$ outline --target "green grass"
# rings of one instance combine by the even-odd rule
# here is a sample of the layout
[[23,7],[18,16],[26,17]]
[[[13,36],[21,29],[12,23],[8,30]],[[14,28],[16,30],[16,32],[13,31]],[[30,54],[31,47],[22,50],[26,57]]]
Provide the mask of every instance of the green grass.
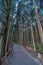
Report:
[[43,45],[39,44],[36,46],[36,48],[38,53],[42,53],[43,55]]

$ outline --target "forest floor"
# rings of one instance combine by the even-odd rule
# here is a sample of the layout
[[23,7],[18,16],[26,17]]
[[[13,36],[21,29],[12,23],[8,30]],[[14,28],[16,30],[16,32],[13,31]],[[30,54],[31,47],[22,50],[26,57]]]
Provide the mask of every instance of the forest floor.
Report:
[[41,54],[41,58],[38,58],[38,53],[37,52],[33,52],[35,51],[31,48],[27,46],[24,47],[26,51],[32,55],[32,57],[34,57],[38,59],[38,61],[39,59],[42,64],[43,64],[43,54]]

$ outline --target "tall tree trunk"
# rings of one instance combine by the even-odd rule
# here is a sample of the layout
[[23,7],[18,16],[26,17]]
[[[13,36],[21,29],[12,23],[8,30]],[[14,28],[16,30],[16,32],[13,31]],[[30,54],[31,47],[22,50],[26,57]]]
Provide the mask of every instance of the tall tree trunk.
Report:
[[[7,0],[5,2],[7,6],[7,13],[6,13],[6,18],[5,19],[7,20],[5,21],[5,25],[3,29],[2,42],[1,42],[2,43],[2,52],[1,52],[2,53],[2,58],[5,55],[5,45],[6,45],[7,33],[8,32],[9,18],[10,17],[10,9],[11,9],[11,0],[9,0],[7,1]],[[2,3],[3,6],[3,3]],[[3,1],[4,2],[4,0]],[[6,2],[7,2],[7,3]],[[4,46],[3,46],[4,45]]]
[[43,32],[42,28],[39,17],[36,5],[35,0],[33,0],[33,4],[35,9],[35,13],[37,18],[37,22],[39,33],[41,42],[43,45]]
[[[20,24],[19,25],[19,45],[21,41],[21,38],[20,33],[21,35],[20,30],[21,32],[20,28]],[[20,20],[19,22],[20,23]]]
[[10,50],[13,44],[13,35],[14,27],[12,25],[12,30],[10,34],[8,35],[10,35],[9,42],[9,50]]
[[38,42],[38,34],[36,24],[35,26],[36,38],[37,44]]
[[9,39],[8,41],[10,33],[8,32],[10,32],[11,22],[10,23],[8,29],[7,37],[6,41],[5,50],[5,55],[7,53],[7,49],[8,43]]
[[34,51],[36,51],[35,45],[34,36],[33,32],[32,21],[30,19],[30,23],[31,35],[31,43],[33,43]]

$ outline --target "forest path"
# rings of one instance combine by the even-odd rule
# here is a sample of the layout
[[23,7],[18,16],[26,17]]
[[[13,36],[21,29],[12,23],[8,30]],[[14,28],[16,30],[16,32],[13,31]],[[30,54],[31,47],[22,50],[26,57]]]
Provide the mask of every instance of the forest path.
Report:
[[5,62],[8,63],[3,65],[42,65],[40,63],[35,61],[27,52],[25,52],[24,48],[16,44],[15,45],[14,43],[12,52],[13,53],[9,54],[10,59],[7,61]]

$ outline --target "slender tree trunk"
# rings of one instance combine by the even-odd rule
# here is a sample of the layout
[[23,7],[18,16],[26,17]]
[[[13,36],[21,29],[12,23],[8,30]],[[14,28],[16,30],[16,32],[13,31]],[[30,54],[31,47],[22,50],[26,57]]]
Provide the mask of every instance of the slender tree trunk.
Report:
[[31,33],[31,41],[32,39],[31,43],[33,43],[34,51],[36,51],[35,45],[34,36],[33,32],[32,21],[30,19],[30,23]]
[[20,23],[19,25],[19,44],[20,42]]
[[13,32],[14,28],[13,28],[11,36],[11,40],[10,47],[11,49],[11,47],[13,44],[12,45],[13,37]]
[[1,40],[2,42],[2,38],[1,36],[0,43],[0,58],[1,60],[2,52],[2,45]]
[[8,32],[10,32],[11,22],[10,23],[8,29],[7,37],[5,49],[5,55],[7,52],[8,41],[10,33]]
[[38,34],[37,30],[36,25],[35,26],[36,36],[37,44],[38,42]]

